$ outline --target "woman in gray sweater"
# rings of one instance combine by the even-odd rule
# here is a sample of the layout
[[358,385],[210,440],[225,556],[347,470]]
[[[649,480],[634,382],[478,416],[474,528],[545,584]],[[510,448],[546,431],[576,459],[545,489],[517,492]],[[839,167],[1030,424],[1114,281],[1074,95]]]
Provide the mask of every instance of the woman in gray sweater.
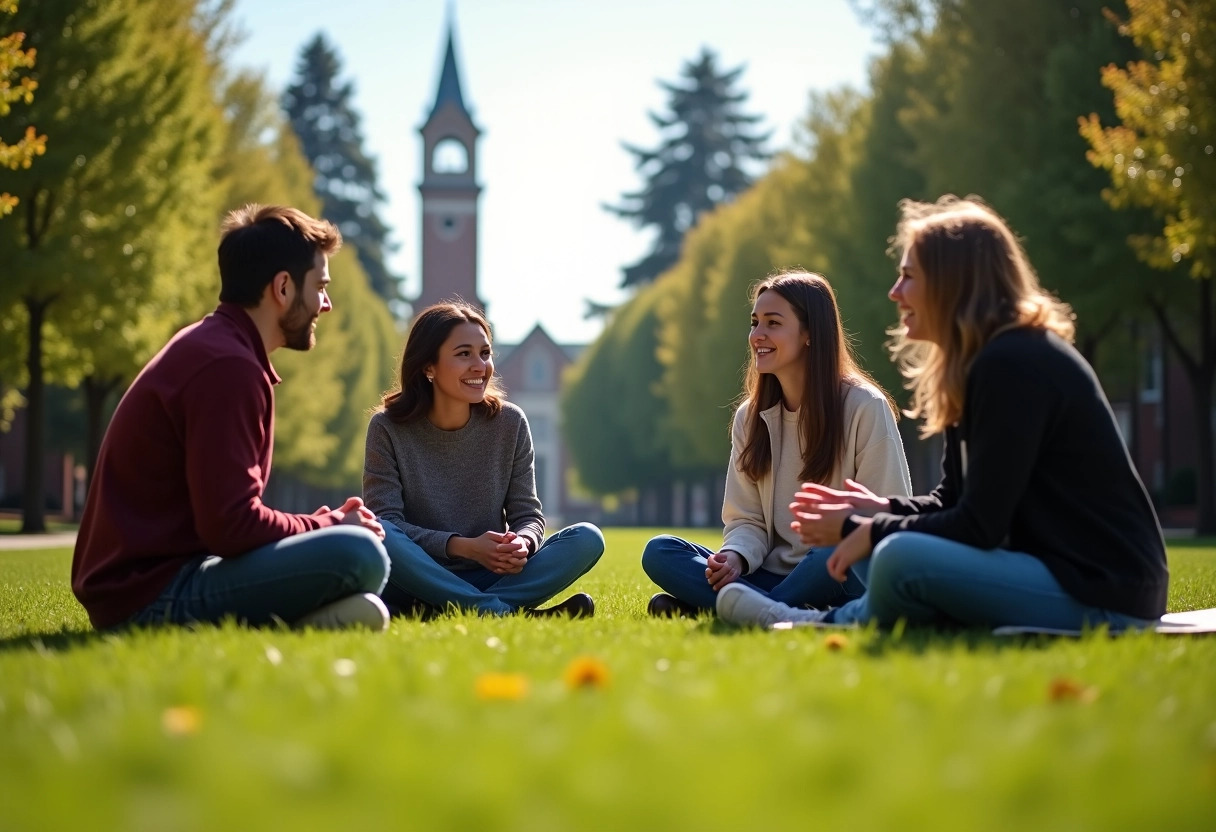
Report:
[[490,326],[479,310],[462,303],[442,303],[427,308],[413,321],[402,358],[398,389],[388,393],[368,426],[364,471],[364,501],[384,526],[391,570],[382,598],[396,609],[456,607],[494,616],[524,610],[534,615],[592,616],[595,602],[581,592],[544,611],[535,607],[575,582],[597,562],[604,550],[603,534],[592,524],[580,523],[544,538],[545,521],[536,491],[532,439],[524,412],[505,400],[494,376]]

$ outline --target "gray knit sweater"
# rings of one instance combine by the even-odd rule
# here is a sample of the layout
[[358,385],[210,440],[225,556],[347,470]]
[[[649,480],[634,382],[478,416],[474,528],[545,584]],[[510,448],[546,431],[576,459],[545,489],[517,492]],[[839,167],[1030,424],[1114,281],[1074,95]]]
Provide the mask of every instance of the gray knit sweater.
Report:
[[405,424],[394,423],[382,411],[373,415],[367,431],[363,485],[363,500],[383,523],[392,523],[441,564],[453,571],[476,568],[475,561],[446,555],[447,542],[452,536],[476,537],[488,531],[511,531],[529,539],[529,550],[535,552],[544,536],[544,520],[535,485],[534,452],[529,427],[523,411],[506,401],[498,415],[490,419],[482,407],[473,407],[469,423],[457,430],[441,430],[424,417]]

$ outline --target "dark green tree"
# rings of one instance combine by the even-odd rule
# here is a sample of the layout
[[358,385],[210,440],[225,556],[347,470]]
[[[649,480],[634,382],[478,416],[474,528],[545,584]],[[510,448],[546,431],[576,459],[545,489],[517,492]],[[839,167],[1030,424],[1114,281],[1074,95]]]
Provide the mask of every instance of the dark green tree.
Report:
[[746,189],[754,181],[747,164],[764,161],[770,157],[764,146],[771,134],[755,131],[762,117],[741,111],[748,95],[736,88],[744,67],[721,71],[716,54],[705,47],[697,59],[684,65],[679,83],[658,82],[669,95],[668,113],[648,115],[662,136],[657,148],[649,151],[624,142],[623,147],[634,157],[636,169],[646,182],[640,190],[623,194],[621,204],[604,208],[642,228],[654,228],[657,233],[652,249],[638,262],[623,269],[623,286],[628,287],[650,282],[677,261],[685,233],[694,226],[701,215]]
[[282,96],[282,104],[304,152],[315,172],[314,190],[322,202],[322,215],[339,227],[347,244],[353,246],[374,291],[391,304],[400,302],[400,277],[390,272],[384,258],[396,247],[389,240],[390,230],[378,213],[386,197],[377,184],[378,175],[376,161],[365,152],[359,114],[353,104],[354,87],[350,81],[340,81],[341,62],[336,51],[320,32],[301,50],[294,81]]
[[647,287],[613,313],[603,333],[571,369],[562,394],[562,423],[565,427],[565,439],[581,483],[592,492],[603,495],[654,488],[658,496],[670,492],[670,484],[675,478],[666,443],[657,427],[665,423],[667,408],[656,388],[663,371],[656,355],[659,323],[657,311],[664,284]]

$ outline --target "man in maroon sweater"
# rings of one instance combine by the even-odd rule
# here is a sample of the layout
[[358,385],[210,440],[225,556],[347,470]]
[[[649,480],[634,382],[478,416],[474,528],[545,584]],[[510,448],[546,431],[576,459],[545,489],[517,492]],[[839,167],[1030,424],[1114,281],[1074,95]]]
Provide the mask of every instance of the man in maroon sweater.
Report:
[[212,314],[178,333],[144,368],[121,400],[104,438],[83,515],[72,566],[72,588],[96,627],[214,622],[229,618],[255,625],[280,621],[299,626],[334,628],[358,625],[383,630],[388,614],[379,598],[389,569],[381,525],[358,497],[351,497],[338,509],[323,507],[310,515],[285,513],[266,507],[261,498],[270,473],[274,422],[274,385],[280,381],[267,356],[279,347],[306,351],[314,345],[317,318],[330,309],[328,258],[342,243],[335,226],[288,207],[250,205],[227,216],[219,248],[220,304]]

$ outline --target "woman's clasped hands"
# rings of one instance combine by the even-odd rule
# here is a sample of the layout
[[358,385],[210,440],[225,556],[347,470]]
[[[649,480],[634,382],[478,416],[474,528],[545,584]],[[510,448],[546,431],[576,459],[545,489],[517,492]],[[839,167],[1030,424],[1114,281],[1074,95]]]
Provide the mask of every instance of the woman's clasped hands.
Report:
[[473,560],[490,571],[502,575],[515,574],[521,572],[526,564],[529,552],[526,538],[509,531],[500,533],[492,531],[488,531],[474,538],[453,537],[448,546],[449,554]]

